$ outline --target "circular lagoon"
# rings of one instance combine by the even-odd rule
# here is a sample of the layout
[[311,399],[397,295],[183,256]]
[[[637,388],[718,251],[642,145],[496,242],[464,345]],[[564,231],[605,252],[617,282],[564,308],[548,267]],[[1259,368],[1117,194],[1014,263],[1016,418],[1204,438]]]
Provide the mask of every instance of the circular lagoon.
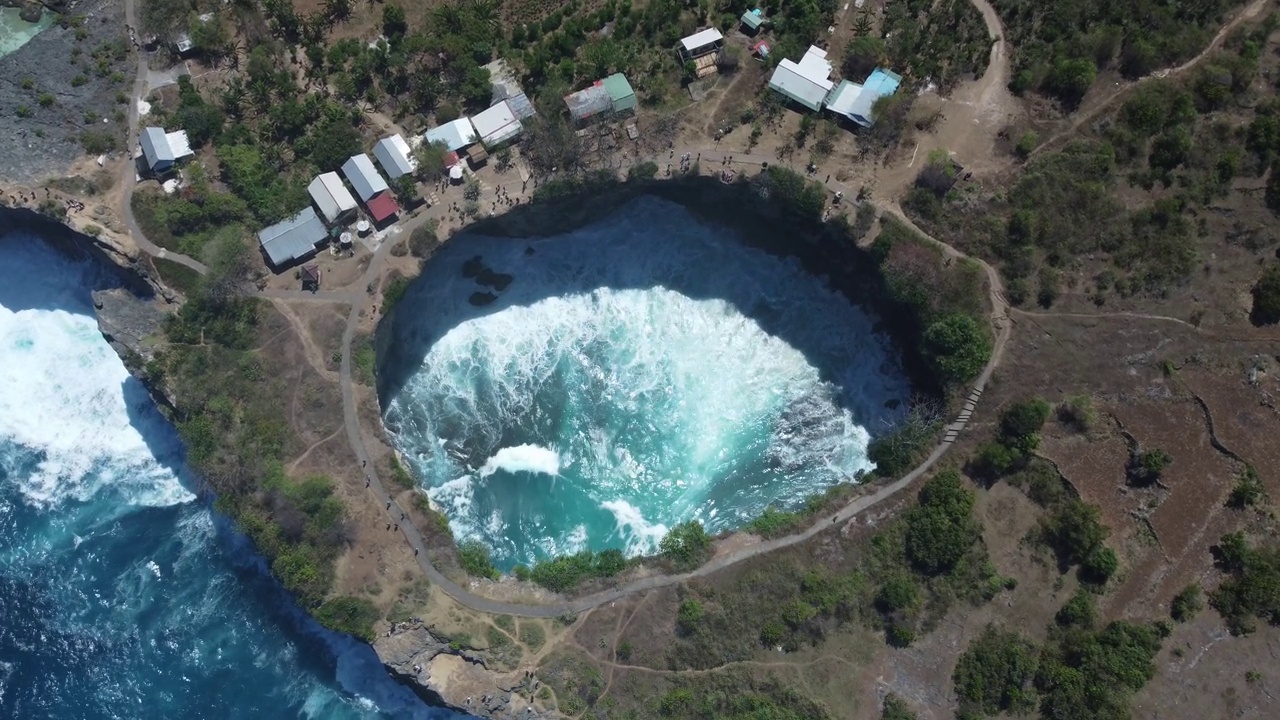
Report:
[[897,421],[910,389],[889,344],[862,310],[791,260],[745,246],[734,232],[699,222],[679,205],[643,197],[593,225],[559,236],[526,240],[465,235],[452,240],[433,258],[398,307],[380,381],[387,429],[436,504],[447,514],[456,538],[482,540],[500,568],[585,549],[623,548],[628,555],[651,553],[671,525],[695,518],[713,532],[734,529],[769,507],[795,508],[809,497],[870,468],[867,443]]

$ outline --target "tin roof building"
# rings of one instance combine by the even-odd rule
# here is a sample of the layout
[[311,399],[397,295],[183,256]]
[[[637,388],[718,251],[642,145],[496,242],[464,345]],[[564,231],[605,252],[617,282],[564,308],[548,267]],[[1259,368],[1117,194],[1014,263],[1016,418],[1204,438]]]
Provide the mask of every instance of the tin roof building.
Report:
[[627,79],[622,73],[615,73],[608,76],[601,81],[609,97],[612,110],[616,113],[620,113],[635,109],[637,105],[637,99],[634,91]]
[[258,233],[261,249],[271,266],[276,269],[281,269],[314,253],[317,245],[323,242],[327,237],[327,231],[324,224],[313,208],[308,207],[293,217],[264,229]]
[[362,201],[366,203],[377,194],[388,189],[388,184],[377,171],[368,155],[362,153],[357,155],[353,155],[341,168],[344,174]]
[[874,105],[880,98],[895,94],[903,78],[895,72],[876,67],[863,84],[859,84],[844,80],[831,92],[826,101],[826,108],[847,118],[863,127],[870,127],[874,124],[873,109]]
[[826,56],[826,51],[812,45],[798,63],[785,58],[781,61],[768,82],[769,87],[802,106],[815,111],[820,110],[824,101],[835,84],[829,79],[833,68]]
[[428,131],[425,135],[426,142],[431,143],[441,142],[450,150],[458,150],[477,142],[477,134],[469,118],[462,117]]
[[194,154],[184,129],[167,133],[161,127],[145,127],[140,134],[139,141],[147,167],[157,174],[167,171],[178,161]]
[[413,157],[409,145],[401,135],[396,134],[380,140],[374,147],[373,153],[382,167],[388,179],[394,180],[404,175],[413,173],[416,169],[416,162]]
[[598,83],[564,97],[564,101],[574,122],[581,122],[612,109],[612,103],[608,92],[602,84]]
[[336,172],[328,172],[315,177],[308,186],[308,192],[313,202],[327,222],[331,224],[336,222],[345,215],[356,209],[356,202]]
[[518,136],[522,130],[522,126],[514,111],[505,99],[484,111],[472,117],[471,121],[483,145],[490,147],[500,145]]

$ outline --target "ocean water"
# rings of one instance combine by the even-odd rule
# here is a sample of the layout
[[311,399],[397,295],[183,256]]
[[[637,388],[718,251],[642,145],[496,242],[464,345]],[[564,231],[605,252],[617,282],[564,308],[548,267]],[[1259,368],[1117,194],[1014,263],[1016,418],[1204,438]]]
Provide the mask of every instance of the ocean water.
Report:
[[33,38],[41,31],[52,25],[53,21],[53,13],[45,11],[42,16],[41,20],[36,23],[29,23],[21,19],[19,15],[19,9],[4,7],[0,9],[0,58],[21,47]]
[[271,578],[247,541],[190,492],[179,439],[97,330],[88,289],[100,280],[93,267],[68,261],[32,237],[0,237],[0,475],[0,718],[411,718],[440,720],[462,717],[424,704],[388,677],[368,646],[323,630],[306,618]]
[[[471,236],[453,239],[432,262],[397,309],[393,354],[384,367],[384,417],[395,443],[414,467],[434,501],[446,512],[456,537],[486,542],[500,568],[584,549],[622,548],[630,555],[652,552],[672,525],[697,518],[713,532],[735,528],[770,506],[792,509],[814,494],[872,467],[866,456],[868,441],[897,421],[910,389],[889,346],[864,312],[791,260],[744,247],[731,231],[697,223],[681,206],[643,197],[597,224],[561,236],[525,241]],[[475,306],[470,297],[486,290],[461,270],[476,255],[488,269],[515,278],[491,305]]]

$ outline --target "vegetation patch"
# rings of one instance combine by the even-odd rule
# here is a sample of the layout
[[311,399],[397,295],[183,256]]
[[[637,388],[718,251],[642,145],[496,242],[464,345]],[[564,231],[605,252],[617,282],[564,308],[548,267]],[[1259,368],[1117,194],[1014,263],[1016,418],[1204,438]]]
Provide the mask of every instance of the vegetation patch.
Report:
[[1280,624],[1280,557],[1280,551],[1268,546],[1251,547],[1241,532],[1223,536],[1216,552],[1219,567],[1228,575],[1217,588],[1209,594],[1210,605],[1221,614],[1233,634],[1241,635],[1253,632],[1259,619],[1273,625]]

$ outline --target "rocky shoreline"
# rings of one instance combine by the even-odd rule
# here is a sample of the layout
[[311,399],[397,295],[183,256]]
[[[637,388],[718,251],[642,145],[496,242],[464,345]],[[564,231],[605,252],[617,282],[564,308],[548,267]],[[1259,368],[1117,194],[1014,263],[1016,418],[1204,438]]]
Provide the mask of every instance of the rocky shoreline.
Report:
[[[86,133],[103,134],[117,150],[126,147],[127,105],[119,102],[122,93],[127,104],[135,74],[131,46],[125,27],[122,0],[45,0],[43,7],[66,18],[84,18],[76,23],[55,23],[17,50],[0,59],[0,175],[6,183],[31,183],[46,177],[64,175],[73,162],[87,153],[81,137]],[[5,5],[31,7],[21,0],[2,0]]]

